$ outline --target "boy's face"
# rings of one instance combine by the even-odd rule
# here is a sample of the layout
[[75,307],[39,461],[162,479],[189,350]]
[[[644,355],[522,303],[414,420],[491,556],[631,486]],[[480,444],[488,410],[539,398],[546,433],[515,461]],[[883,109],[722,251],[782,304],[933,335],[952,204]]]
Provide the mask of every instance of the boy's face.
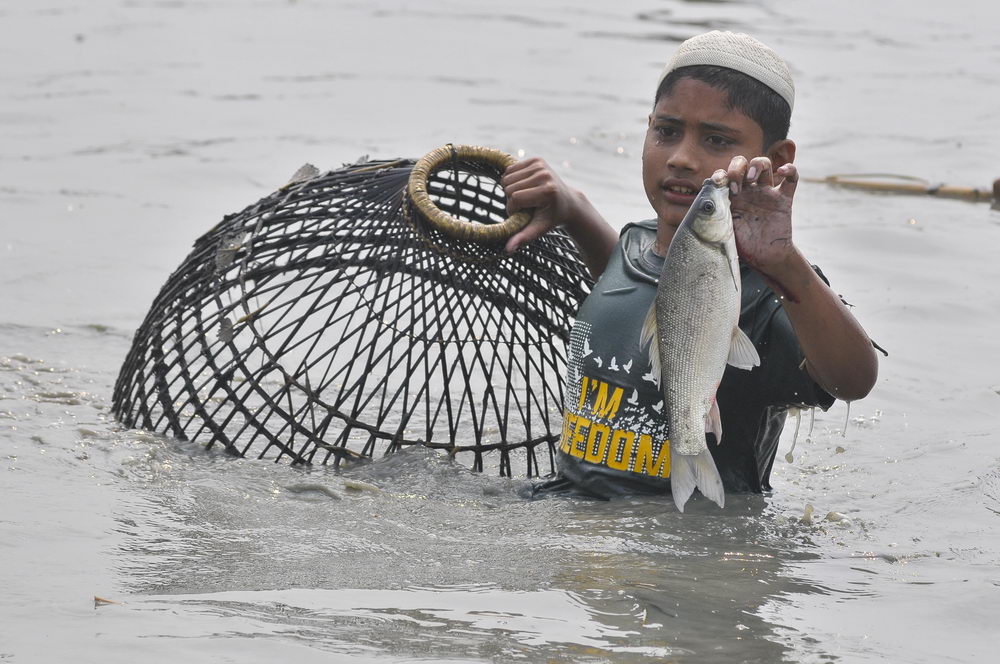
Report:
[[651,115],[642,153],[644,189],[659,221],[675,227],[679,225],[706,179],[719,169],[727,169],[733,157],[741,155],[749,159],[763,154],[763,131],[757,123],[739,111],[727,107],[727,93],[700,81],[684,77],[676,83],[670,93],[661,96]]

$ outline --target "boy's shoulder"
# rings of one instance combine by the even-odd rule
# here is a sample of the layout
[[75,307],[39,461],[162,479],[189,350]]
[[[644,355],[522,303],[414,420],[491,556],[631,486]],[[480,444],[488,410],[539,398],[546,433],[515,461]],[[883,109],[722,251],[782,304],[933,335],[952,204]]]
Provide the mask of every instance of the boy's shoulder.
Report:
[[657,225],[656,218],[629,223],[622,228],[617,249],[618,255],[615,265],[620,265],[619,269],[623,270],[630,280],[637,282],[644,282],[651,285],[655,288],[662,266],[663,258],[656,255],[651,251],[656,239]]
[[620,230],[620,238],[624,239],[626,235],[633,234],[639,236],[644,236],[651,232],[655,235],[657,228],[657,219],[648,219],[640,221],[628,223]]

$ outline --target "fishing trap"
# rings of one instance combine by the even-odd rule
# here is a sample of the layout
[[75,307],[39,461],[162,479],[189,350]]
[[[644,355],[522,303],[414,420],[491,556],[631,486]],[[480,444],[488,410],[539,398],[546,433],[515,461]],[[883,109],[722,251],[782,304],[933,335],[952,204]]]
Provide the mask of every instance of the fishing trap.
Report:
[[113,411],[122,423],[221,448],[235,455],[334,466],[384,455],[415,444],[443,450],[475,470],[534,476],[554,472],[554,446],[561,432],[565,348],[575,313],[592,283],[573,242],[558,229],[508,257],[503,242],[530,220],[528,212],[507,216],[500,176],[514,158],[489,148],[448,145],[415,160],[362,161],[324,174],[303,166],[290,183],[238,213],[228,216],[195,242],[193,250],[162,287],[135,336],[114,388]]

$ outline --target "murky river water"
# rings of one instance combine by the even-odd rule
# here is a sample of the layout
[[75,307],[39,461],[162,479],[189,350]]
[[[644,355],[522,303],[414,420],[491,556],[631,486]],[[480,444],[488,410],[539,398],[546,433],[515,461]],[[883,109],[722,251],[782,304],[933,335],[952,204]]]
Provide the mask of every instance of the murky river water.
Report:
[[[711,27],[752,31],[787,57],[798,80],[793,132],[804,174],[885,171],[982,186],[1000,175],[1000,45],[995,2],[699,2],[624,0],[617,2],[431,2],[3,0],[0,17],[0,661],[187,661],[417,661],[990,662],[1000,641],[1000,438],[995,430],[1000,402],[1000,297],[996,288],[1000,214],[981,204],[868,195],[803,184],[796,197],[797,242],[852,304],[867,330],[889,350],[875,392],[863,402],[820,413],[806,441],[807,416],[791,463],[782,460],[792,441],[788,430],[775,467],[773,496],[730,498],[723,513],[701,502],[681,517],[667,500],[524,502],[516,494],[523,481],[472,474],[425,450],[412,450],[350,473],[375,488],[353,489],[331,471],[236,459],[116,425],[109,413],[111,387],[133,332],[160,285],[205,229],[280,185],[305,160],[329,169],[362,155],[415,157],[445,142],[477,143],[547,157],[616,224],[648,216],[639,178],[639,150],[658,69],[680,39]],[[799,521],[807,504],[816,508],[811,524]],[[95,595],[117,602],[95,608]]]

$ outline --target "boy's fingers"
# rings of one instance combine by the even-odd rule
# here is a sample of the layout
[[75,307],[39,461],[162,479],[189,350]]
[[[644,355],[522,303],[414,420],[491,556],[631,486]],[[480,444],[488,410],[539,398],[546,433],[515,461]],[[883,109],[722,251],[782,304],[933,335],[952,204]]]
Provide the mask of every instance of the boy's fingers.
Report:
[[507,169],[500,179],[500,184],[505,190],[514,185],[518,182],[531,175],[533,171],[529,169],[521,168],[517,169],[516,167],[520,165],[520,161]]
[[726,171],[730,185],[730,189],[733,194],[737,194],[742,187],[744,178],[748,167],[748,162],[746,158],[742,156],[736,156],[731,161]]
[[787,163],[777,169],[776,174],[783,179],[778,188],[782,194],[789,197],[793,196],[799,180],[799,174],[795,165],[790,163]]
[[520,183],[515,183],[504,188],[504,192],[506,200],[506,208],[509,213],[513,213],[525,207],[524,201],[528,188],[524,185]]
[[530,199],[534,198],[531,194],[531,189],[536,186],[538,177],[527,175],[509,183],[504,186],[504,194],[506,198],[506,206],[509,213],[512,213],[526,207],[533,207],[529,203]]
[[543,171],[520,174],[507,183],[503,183],[504,192],[509,196],[515,193],[533,188],[541,188],[552,180],[549,174]]
[[507,200],[507,212],[515,212],[526,207],[539,207],[548,203],[544,198],[550,194],[553,189],[552,176],[541,159],[534,159],[534,163],[513,171],[514,167],[521,166],[524,162],[519,162],[510,167],[505,173],[500,182]]
[[521,237],[523,231],[522,231],[509,238],[505,245],[505,254],[511,255],[515,253],[520,247],[522,242]]
[[508,184],[529,176],[537,172],[545,169],[547,165],[541,158],[535,157],[531,157],[516,162],[507,168],[500,180],[500,184],[506,188]]
[[552,187],[544,174],[521,181],[504,189],[507,201],[507,210],[512,213],[523,209],[545,207],[551,203],[550,197],[552,193]]
[[549,230],[549,225],[543,220],[534,217],[531,222],[520,231],[509,238],[505,245],[505,250],[508,255],[514,254],[523,246],[532,242]]
[[765,157],[756,157],[750,161],[746,176],[746,184],[751,185],[762,183],[773,186],[773,179],[772,164],[769,158]]

